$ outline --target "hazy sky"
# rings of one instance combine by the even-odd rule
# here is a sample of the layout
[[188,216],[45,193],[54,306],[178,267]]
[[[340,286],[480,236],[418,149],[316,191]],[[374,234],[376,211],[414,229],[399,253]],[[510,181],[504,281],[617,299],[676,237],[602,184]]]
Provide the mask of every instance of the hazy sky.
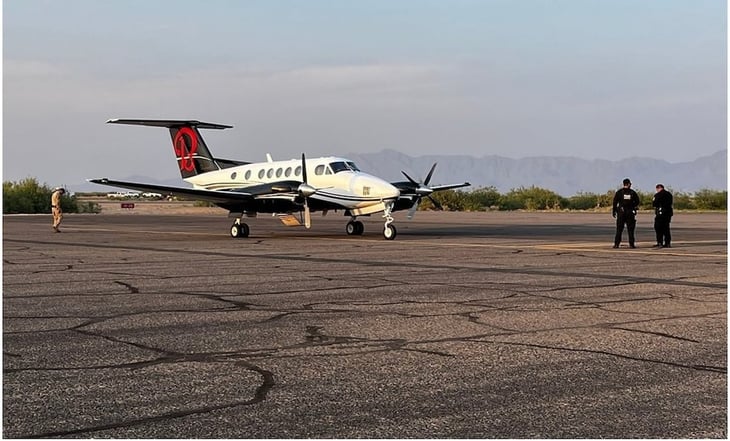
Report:
[[394,149],[413,156],[436,154],[500,155],[515,158],[530,156],[575,156],[590,159],[621,159],[636,156],[663,158],[676,163],[727,149],[727,9],[725,0],[383,0],[342,1],[212,0],[4,0],[3,11],[3,180],[33,176],[50,185],[73,185],[91,177],[128,177],[134,174],[167,178],[178,176],[168,132],[160,128],[105,125],[108,118],[181,118],[234,125],[234,129],[203,132],[215,156],[260,162],[268,151],[277,159],[296,158],[303,152],[313,156]]

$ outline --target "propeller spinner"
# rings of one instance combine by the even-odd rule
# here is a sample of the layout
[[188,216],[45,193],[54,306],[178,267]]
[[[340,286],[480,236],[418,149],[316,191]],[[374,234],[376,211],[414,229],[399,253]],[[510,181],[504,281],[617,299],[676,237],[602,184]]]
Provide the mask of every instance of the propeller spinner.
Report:
[[419,183],[412,178],[403,170],[402,173],[411,183],[415,185],[415,189],[414,190],[417,196],[415,202],[408,212],[407,217],[410,221],[414,215],[422,198],[427,197],[437,209],[441,210],[442,206],[438,201],[431,197],[433,190],[427,185],[429,184],[435,169],[437,163],[434,163],[424,180]]

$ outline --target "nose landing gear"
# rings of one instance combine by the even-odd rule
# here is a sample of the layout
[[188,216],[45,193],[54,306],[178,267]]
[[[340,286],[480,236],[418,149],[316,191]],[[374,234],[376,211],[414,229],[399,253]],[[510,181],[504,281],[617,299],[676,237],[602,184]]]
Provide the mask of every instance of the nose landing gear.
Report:
[[394,225],[391,225],[394,220],[392,216],[392,211],[394,207],[395,201],[389,201],[385,203],[385,208],[383,214],[385,221],[383,233],[385,240],[394,240],[397,234],[397,231]]

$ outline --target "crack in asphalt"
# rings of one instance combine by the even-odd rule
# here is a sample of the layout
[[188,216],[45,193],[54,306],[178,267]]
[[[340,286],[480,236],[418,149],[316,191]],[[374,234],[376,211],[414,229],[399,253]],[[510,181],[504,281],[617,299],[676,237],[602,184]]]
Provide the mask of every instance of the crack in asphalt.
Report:
[[517,346],[559,351],[564,351],[580,353],[586,353],[602,355],[645,363],[649,363],[661,365],[666,365],[678,368],[682,368],[726,374],[727,370],[727,366],[714,366],[695,364],[685,364],[662,360],[637,357],[608,351],[580,348],[575,348],[528,343],[493,340],[474,339],[475,342],[479,342]]
[[[50,431],[16,436],[19,438],[46,438],[88,434],[106,430],[133,427],[134,426],[190,416],[192,415],[209,413],[214,411],[254,405],[264,401],[268,393],[275,385],[273,373],[248,362],[236,360],[233,364],[257,373],[262,377],[262,382],[255,390],[252,398],[223,404],[204,406],[169,412],[151,416],[101,424],[62,431]],[[217,360],[208,360],[205,362],[221,362]],[[191,360],[198,362],[202,360]]]
[[[404,267],[403,261],[364,261],[357,259],[353,259],[322,257],[307,255],[300,256],[294,255],[242,253],[235,253],[222,251],[198,250],[121,245],[103,244],[74,243],[50,241],[10,239],[5,239],[5,242],[28,243],[43,245],[55,245],[74,246],[88,248],[131,250],[148,252],[197,254],[203,256],[212,256],[234,258],[251,258],[263,260],[275,260],[315,262],[329,264],[340,264],[345,263],[363,266],[382,267]],[[667,284],[696,287],[725,288],[725,284],[717,283],[686,281],[679,280],[674,281],[658,278],[609,274],[582,273],[576,272],[535,269],[523,269],[519,268],[442,265],[415,263],[408,263],[407,268],[411,269],[416,268],[430,270],[459,270],[476,272],[548,276],[614,280],[629,281],[636,283]]]
[[[233,292],[216,294],[187,291],[143,292],[134,284],[118,280],[110,281],[127,289],[126,295],[161,294],[191,296],[222,303],[225,308],[198,308],[129,312],[94,317],[69,315],[22,317],[3,314],[5,318],[68,318],[87,319],[84,323],[57,330],[3,332],[8,335],[30,332],[55,332],[71,330],[83,335],[133,347],[157,355],[149,360],[103,365],[75,367],[15,368],[3,369],[6,374],[28,371],[59,371],[113,369],[140,369],[156,365],[183,363],[229,363],[260,374],[261,382],[249,399],[173,411],[151,416],[111,422],[66,430],[21,435],[20,438],[43,438],[78,435],[133,426],[237,407],[253,405],[264,401],[276,383],[273,373],[254,364],[250,360],[265,358],[342,357],[393,351],[406,351],[441,357],[456,357],[445,351],[424,349],[417,346],[447,342],[521,346],[552,351],[587,353],[641,362],[722,374],[727,374],[727,367],[685,363],[634,356],[598,349],[578,348],[502,340],[494,337],[516,336],[547,332],[600,328],[648,335],[702,345],[702,341],[666,333],[631,329],[629,325],[687,318],[724,316],[722,312],[708,314],[663,316],[619,322],[609,322],[580,326],[559,326],[528,330],[510,329],[485,322],[481,315],[491,312],[567,310],[579,307],[600,309],[607,312],[627,314],[631,312],[610,310],[607,305],[675,298],[671,293],[620,300],[580,301],[547,294],[570,290],[626,286],[639,283],[722,289],[724,284],[676,279],[672,280],[634,276],[572,272],[535,268],[496,268],[472,266],[410,264],[406,267],[427,270],[453,271],[602,279],[616,282],[544,288],[535,286],[533,291],[505,289],[510,283],[496,283],[492,285],[437,282],[415,282],[383,278],[368,286],[356,285],[362,289],[386,288],[396,285],[421,286],[439,286],[455,289],[477,289],[498,294],[486,298],[451,301],[408,300],[378,303],[359,300],[346,302],[316,302],[288,308],[277,308],[237,300],[231,297],[324,292],[352,289],[349,285],[255,293]],[[307,325],[301,342],[284,346],[261,348],[239,348],[234,351],[193,352],[187,353],[172,351],[114,337],[86,328],[109,320],[144,314],[213,312],[228,313],[233,311],[256,311],[273,313],[261,323],[281,320],[291,315],[356,313],[370,315],[390,315],[413,318],[453,316],[477,325],[491,328],[497,332],[449,338],[416,340],[392,338],[374,339],[344,335],[328,335],[322,325]],[[83,244],[78,246],[172,253],[180,252],[193,253],[206,256],[308,261],[323,263],[364,263],[349,259],[305,256],[244,254],[215,251],[164,249],[110,245]],[[437,305],[474,308],[478,310],[425,314],[387,310],[363,311],[363,307],[382,307],[404,305]],[[556,301],[559,305],[528,308],[521,305],[497,306],[491,303],[519,296]],[[390,261],[371,261],[363,264],[375,267],[389,267],[403,264]],[[28,296],[3,295],[7,298],[47,297],[52,298],[76,297],[80,294]],[[296,353],[303,348],[333,349],[322,353]],[[61,269],[35,271],[30,274],[50,272],[74,271],[73,264]],[[127,275],[140,279],[145,275],[100,271],[99,274]],[[311,278],[332,282],[333,277],[315,276]],[[7,357],[20,358],[19,354],[3,352]],[[50,244],[55,242],[23,241],[29,243]],[[715,302],[692,297],[690,301]],[[363,277],[351,277],[348,281],[367,279]],[[105,294],[83,294],[83,296],[101,296]]]

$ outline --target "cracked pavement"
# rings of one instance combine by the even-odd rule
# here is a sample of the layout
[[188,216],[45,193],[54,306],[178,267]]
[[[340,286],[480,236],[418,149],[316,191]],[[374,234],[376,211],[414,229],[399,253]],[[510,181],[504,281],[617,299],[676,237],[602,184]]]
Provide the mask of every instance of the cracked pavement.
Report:
[[637,250],[612,250],[613,220],[606,213],[418,213],[412,222],[396,216],[399,235],[395,241],[382,240],[380,218],[364,218],[365,236],[345,236],[345,216],[314,217],[312,230],[287,229],[268,217],[252,218],[250,239],[228,238],[229,219],[222,216],[66,215],[61,234],[51,233],[50,216],[4,216],[3,253],[3,437],[14,438],[725,438],[727,433],[727,222],[725,214],[677,214],[672,225],[676,246],[670,250],[650,250],[653,234],[649,214],[639,218]]

